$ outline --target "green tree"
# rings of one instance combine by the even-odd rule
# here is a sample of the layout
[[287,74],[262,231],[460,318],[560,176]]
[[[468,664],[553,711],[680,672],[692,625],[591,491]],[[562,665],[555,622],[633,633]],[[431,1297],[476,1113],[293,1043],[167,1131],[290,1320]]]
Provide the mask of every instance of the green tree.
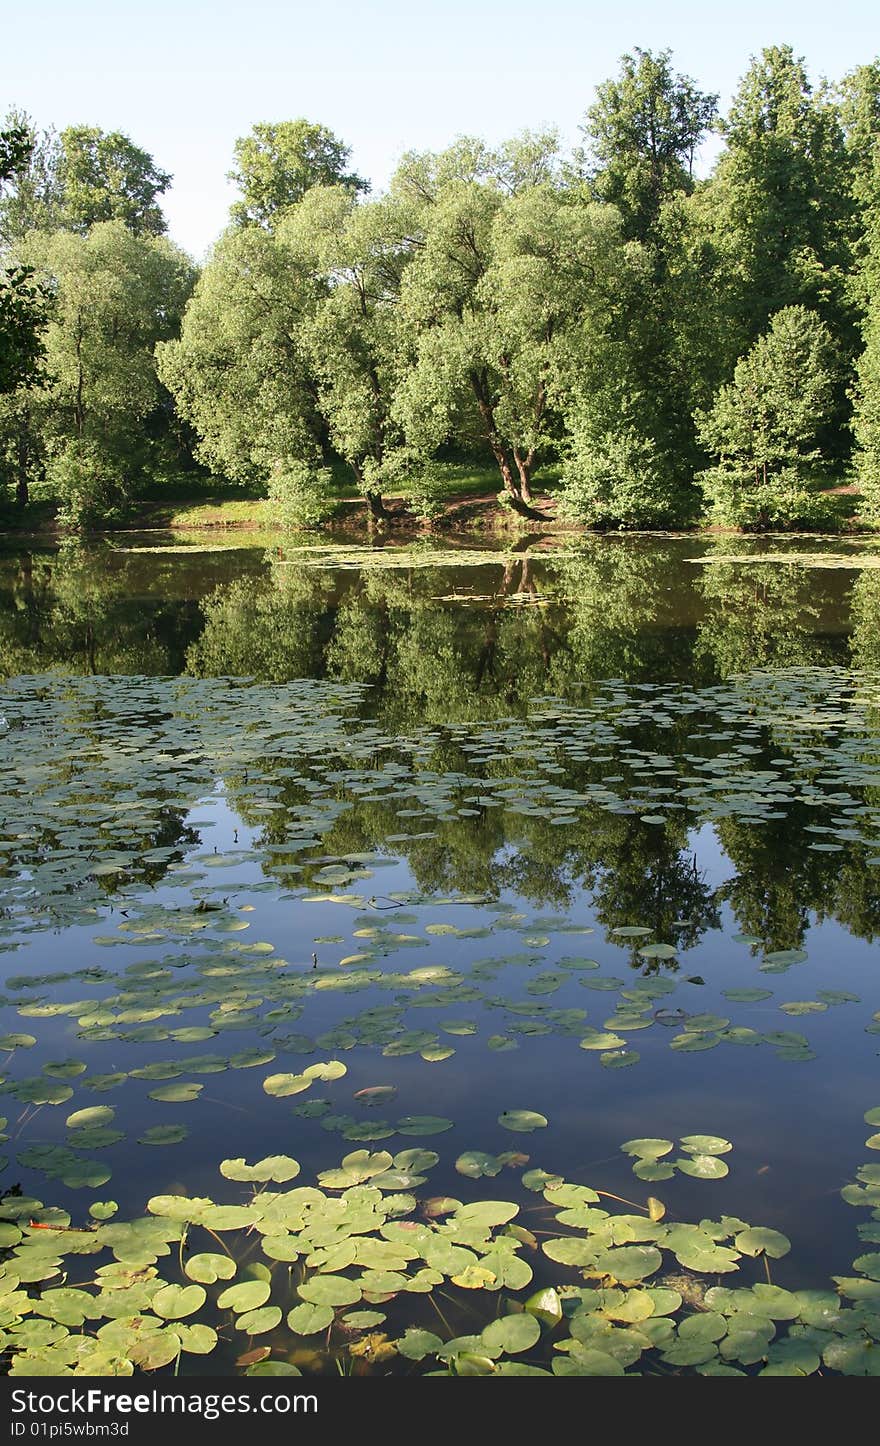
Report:
[[704,258],[688,243],[691,213],[684,205],[694,190],[694,155],[714,118],[717,97],[700,92],[692,80],[672,71],[669,52],[637,51],[622,58],[619,75],[600,86],[583,128],[587,148],[577,155],[588,195],[614,205],[622,219],[622,236],[629,244],[618,287],[587,343],[586,354],[576,360],[566,419],[571,438],[565,472],[564,507],[571,519],[593,526],[670,526],[691,520],[699,502],[691,481],[696,458],[692,411],[705,397],[701,368],[714,364],[718,339],[706,335]]
[[347,188],[313,186],[298,203],[288,208],[273,231],[256,226],[230,229],[217,247],[188,307],[180,340],[160,349],[160,370],[182,413],[198,432],[200,457],[232,480],[262,480],[285,512],[298,512],[313,524],[327,507],[322,459],[327,448],[349,465],[374,517],[386,515],[382,490],[399,476],[409,458],[391,410],[404,350],[399,334],[397,301],[401,274],[410,253],[402,208],[390,199],[360,204]]
[[527,137],[494,155],[476,142],[464,141],[439,156],[407,158],[393,188],[413,209],[416,250],[402,277],[400,311],[411,354],[394,409],[410,445],[428,455],[448,439],[490,450],[498,467],[505,500],[523,516],[541,516],[531,508],[532,474],[553,443],[569,337],[613,295],[620,226],[613,210],[599,206],[573,207],[553,180],[553,140]]
[[398,305],[402,276],[411,254],[404,209],[389,199],[359,204],[350,190],[338,187],[313,187],[298,205],[291,208],[276,230],[279,242],[310,277],[316,302],[303,324],[302,338],[316,392],[316,403],[332,450],[348,464],[374,518],[388,514],[381,495],[413,466],[391,412],[401,373],[404,342],[400,332]]
[[53,229],[58,223],[60,196],[58,181],[59,139],[54,130],[39,131],[30,116],[19,110],[13,110],[7,115],[5,125],[25,138],[26,144],[19,144],[11,158],[6,177],[9,183],[0,195],[0,243],[12,247],[32,229]]
[[[47,319],[50,297],[47,288],[36,281],[31,267],[5,262],[0,277],[0,396],[7,395],[32,383],[36,378],[44,352],[42,333]],[[5,186],[28,160],[32,143],[28,128],[19,121],[0,132],[0,206]]]
[[854,219],[850,161],[837,108],[827,86],[813,91],[802,60],[787,46],[766,48],[745,74],[722,129],[727,143],[711,185],[714,226],[727,260],[731,321],[740,355],[765,330],[773,313],[798,304],[817,310],[850,355],[856,346],[855,317],[846,281],[852,262]]
[[256,124],[249,135],[236,141],[234,149],[235,166],[228,176],[241,190],[242,196],[231,208],[232,220],[239,224],[274,225],[277,217],[300,200],[312,186],[341,186],[352,195],[369,191],[369,182],[347,169],[351,151],[329,128],[301,120]]
[[58,135],[52,129],[40,132],[26,113],[13,111],[7,121],[26,134],[29,144],[19,152],[10,175],[11,185],[0,203],[0,239],[14,246],[31,230],[67,229],[85,234],[94,223],[119,219],[135,234],[159,236],[167,230],[159,199],[173,178],[157,166],[152,156],[120,132],[105,132],[97,127],[71,126]]
[[160,236],[168,229],[158,201],[171,182],[171,175],[157,167],[152,157],[121,132],[104,132],[96,127],[74,126],[61,132],[58,176],[62,197],[61,223],[64,227],[84,234],[97,222],[120,221],[136,235]]
[[860,209],[862,226],[858,250],[859,266],[853,278],[853,290],[862,311],[862,349],[855,372],[853,429],[856,443],[855,468],[862,492],[865,519],[875,524],[880,521],[880,60],[857,68],[843,83],[842,113],[854,169],[853,192]]
[[854,430],[856,442],[855,465],[863,499],[862,508],[865,520],[875,525],[880,521],[880,325],[877,320],[877,311],[873,309],[865,330],[866,346],[858,362]]
[[633,53],[622,56],[619,76],[600,84],[582,130],[586,148],[577,155],[593,197],[614,204],[621,212],[627,239],[646,241],[656,237],[662,204],[677,193],[694,189],[694,156],[716,116],[718,96],[701,92],[690,78],[672,73],[670,50],[655,54],[637,47]]
[[874,151],[875,184],[878,199],[866,214],[865,245],[859,279],[865,306],[862,335],[864,348],[857,362],[854,395],[853,430],[856,444],[855,469],[861,487],[865,518],[875,524],[880,523],[880,140]]
[[[31,233],[20,249],[21,259],[55,291],[52,315],[45,334],[44,376],[38,389],[31,391],[27,412],[7,418],[7,447],[20,456],[19,426],[27,429],[25,455],[32,470],[45,466],[49,488],[64,501],[67,517],[77,525],[118,512],[150,462],[145,423],[162,402],[154,357],[155,343],[174,332],[192,282],[192,267],[185,255],[163,238],[134,236],[120,220],[94,225],[86,236],[71,232]],[[21,500],[27,500],[28,474],[15,478]]]
[[6,182],[19,170],[29,162],[32,146],[32,139],[26,124],[13,114],[8,117],[5,129],[0,132],[0,181]]
[[317,391],[311,373],[302,327],[319,299],[313,275],[274,235],[258,227],[229,230],[222,238],[198,281],[183,318],[180,335],[157,348],[159,377],[173,394],[179,414],[196,430],[198,458],[218,473],[238,483],[286,477],[293,463],[320,461]]
[[839,88],[839,111],[852,171],[852,191],[857,204],[865,211],[871,211],[880,201],[880,191],[877,161],[877,149],[880,138],[880,58],[869,63],[858,66],[843,79]]
[[751,530],[813,522],[824,516],[822,499],[809,490],[809,478],[819,470],[822,461],[821,440],[834,403],[837,360],[829,331],[817,314],[797,305],[778,311],[765,333],[737,364],[732,381],[721,388],[711,409],[697,414],[700,442],[717,463],[699,478],[716,520]]

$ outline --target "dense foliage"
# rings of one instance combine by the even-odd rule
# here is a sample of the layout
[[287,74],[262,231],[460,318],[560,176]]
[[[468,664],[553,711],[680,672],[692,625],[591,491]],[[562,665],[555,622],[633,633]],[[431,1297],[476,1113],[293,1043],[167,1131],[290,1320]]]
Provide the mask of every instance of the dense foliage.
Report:
[[[832,493],[853,467],[864,521],[880,518],[880,62],[861,65],[836,88],[812,86],[802,61],[783,45],[754,57],[723,120],[715,97],[675,70],[669,52],[633,51],[586,109],[580,149],[565,158],[553,133],[528,133],[495,149],[465,137],[440,154],[406,154],[385,194],[374,198],[350,165],[350,148],[325,127],[302,120],[258,124],[236,143],[231,178],[240,189],[229,222],[195,284],[189,263],[164,240],[160,199],[171,178],[126,136],[79,126],[40,135],[28,117],[13,111],[4,134],[0,234],[5,272],[0,298],[0,469],[22,503],[38,488],[79,524],[115,515],[147,483],[199,462],[228,481],[263,489],[286,519],[317,526],[333,509],[345,470],[375,519],[389,516],[389,497],[403,493],[411,511],[430,518],[443,501],[442,460],[451,450],[497,468],[499,496],[519,516],[536,519],[535,476],[548,463],[562,476],[558,515],[590,528],[677,527],[699,519],[754,530],[835,525],[842,514]],[[725,141],[711,176],[698,176],[699,150],[713,128]],[[101,361],[81,367],[79,318],[87,317]],[[77,396],[77,373],[87,394],[88,424]],[[106,323],[109,293],[123,325]]]

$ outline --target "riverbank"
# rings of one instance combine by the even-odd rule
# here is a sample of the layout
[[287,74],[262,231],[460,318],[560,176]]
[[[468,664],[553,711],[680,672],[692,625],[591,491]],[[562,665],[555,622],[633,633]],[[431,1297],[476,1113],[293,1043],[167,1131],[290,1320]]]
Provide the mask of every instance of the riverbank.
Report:
[[[371,517],[363,497],[345,483],[336,483],[336,510],[324,526],[327,532],[340,537],[361,538],[368,534],[412,538],[426,534],[491,539],[521,538],[528,535],[575,536],[590,530],[559,517],[557,506],[558,475],[550,469],[538,478],[532,508],[538,517],[526,520],[501,500],[495,470],[464,464],[449,464],[440,511],[430,522],[411,513],[406,493],[390,494],[384,498],[390,515],[379,523]],[[163,531],[182,532],[281,532],[272,502],[219,481],[214,489],[210,485],[189,489],[176,484],[167,495],[139,500],[125,519],[93,530],[99,534]],[[23,515],[11,512],[0,520],[0,534],[50,541],[63,537],[65,530],[58,520],[55,505],[38,499]],[[861,494],[850,484],[826,489],[826,496],[833,500],[836,529],[821,529],[839,534],[872,535],[873,530],[859,523],[856,516]],[[690,528],[675,528],[674,532],[717,533],[737,530],[697,524]],[[633,529],[663,534],[667,529]]]

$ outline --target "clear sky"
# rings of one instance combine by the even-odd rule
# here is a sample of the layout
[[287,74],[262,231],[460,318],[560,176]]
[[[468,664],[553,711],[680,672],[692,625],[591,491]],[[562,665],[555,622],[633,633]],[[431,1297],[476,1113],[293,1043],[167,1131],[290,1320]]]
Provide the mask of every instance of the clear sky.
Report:
[[25,16],[19,0],[0,0],[0,115],[12,104],[26,109],[40,125],[83,123],[125,131],[176,178],[164,201],[173,238],[200,257],[223,227],[233,191],[226,179],[234,140],[258,121],[304,117],[327,125],[352,146],[354,167],[381,188],[405,148],[440,148],[458,134],[479,134],[495,142],[525,127],[556,124],[566,144],[576,143],[578,125],[596,84],[616,71],[619,56],[634,46],[672,49],[676,67],[728,101],[751,55],[767,44],[790,43],[807,60],[812,76],[834,79],[880,52],[877,0],[736,0],[724,6],[701,0],[390,0],[153,0],[31,0]]

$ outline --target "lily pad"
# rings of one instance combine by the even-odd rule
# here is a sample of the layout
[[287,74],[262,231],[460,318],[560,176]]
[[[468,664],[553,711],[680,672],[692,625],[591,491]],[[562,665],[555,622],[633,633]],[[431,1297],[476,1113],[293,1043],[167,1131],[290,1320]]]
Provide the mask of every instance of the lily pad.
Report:
[[547,1127],[548,1121],[544,1115],[536,1111],[521,1109],[505,1110],[498,1118],[498,1123],[504,1128],[516,1133],[530,1133],[538,1129]]

